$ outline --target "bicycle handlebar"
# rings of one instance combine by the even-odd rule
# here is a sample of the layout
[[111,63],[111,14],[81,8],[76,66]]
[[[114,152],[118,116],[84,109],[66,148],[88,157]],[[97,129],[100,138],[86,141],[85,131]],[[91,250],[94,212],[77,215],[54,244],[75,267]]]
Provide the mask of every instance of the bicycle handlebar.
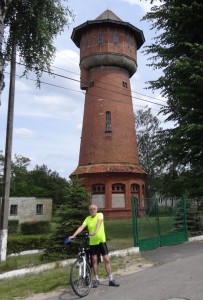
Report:
[[74,238],[75,239],[69,239],[69,237],[64,240],[64,244],[66,245],[70,244],[76,239],[87,239],[91,236],[87,233],[80,235],[79,236]]

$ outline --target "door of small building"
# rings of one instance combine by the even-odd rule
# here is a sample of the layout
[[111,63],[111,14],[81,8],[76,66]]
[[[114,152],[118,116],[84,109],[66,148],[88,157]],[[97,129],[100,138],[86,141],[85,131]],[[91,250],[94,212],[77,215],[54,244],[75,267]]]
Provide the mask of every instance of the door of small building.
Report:
[[187,241],[188,237],[187,232],[186,209],[186,201],[185,197],[176,197],[153,199],[144,199],[145,207],[140,208],[139,203],[139,199],[132,196],[133,227],[134,235],[134,245],[139,247],[140,251],[145,251],[165,246],[182,243]]

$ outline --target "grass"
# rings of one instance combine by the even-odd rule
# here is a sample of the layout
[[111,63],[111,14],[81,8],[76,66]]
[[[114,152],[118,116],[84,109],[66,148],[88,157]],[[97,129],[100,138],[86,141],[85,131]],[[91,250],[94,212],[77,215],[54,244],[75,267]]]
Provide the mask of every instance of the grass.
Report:
[[[49,271],[45,271],[39,274],[26,275],[26,277],[18,277],[10,279],[0,280],[0,299],[10,300],[11,299],[16,299],[20,297],[25,297],[35,293],[43,293],[55,290],[56,289],[63,289],[68,287],[69,283],[69,276],[70,266],[66,266],[68,267],[62,268],[58,267],[53,270]],[[113,221],[106,221],[105,224],[107,236],[107,241],[110,252],[111,251],[128,248],[133,246],[132,225],[132,220],[115,220]],[[36,254],[21,256],[13,256],[8,257],[6,262],[0,262],[0,273],[10,270],[23,268],[35,266],[41,264],[40,258],[41,254]],[[129,262],[129,257],[127,263],[125,258],[119,258],[111,258],[112,268],[114,272],[121,269],[124,269]],[[103,264],[101,264],[100,271],[101,277],[105,277],[106,273]],[[135,261],[142,259],[138,253],[134,258]]]
[[40,259],[41,254],[39,253],[37,254],[32,254],[20,256],[9,256],[5,262],[1,262],[0,265],[0,273],[1,273],[12,270],[16,270],[18,269],[31,267],[39,265],[42,263]]
[[[39,274],[33,275],[26,275],[26,277],[22,277],[4,280],[0,280],[0,299],[9,300],[18,299],[18,300],[29,296],[33,294],[50,292],[56,290],[69,289],[69,278],[70,266],[62,268],[56,268],[50,271],[45,271]],[[122,257],[112,257],[111,259],[112,271],[115,272],[119,271],[133,264],[140,266],[147,261],[139,254],[135,254],[130,256]],[[102,262],[100,265],[100,278],[106,278],[106,273]]]

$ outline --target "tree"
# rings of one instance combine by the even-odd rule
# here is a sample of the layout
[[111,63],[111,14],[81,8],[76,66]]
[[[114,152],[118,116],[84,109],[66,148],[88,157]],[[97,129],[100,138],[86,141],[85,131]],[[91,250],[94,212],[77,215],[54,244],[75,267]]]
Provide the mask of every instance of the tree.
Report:
[[[25,67],[25,74],[29,71],[35,72],[39,83],[40,77],[44,71],[50,71],[50,66],[56,49],[53,42],[54,38],[63,31],[64,27],[69,24],[70,20],[75,18],[72,12],[68,7],[63,6],[64,1],[58,0],[2,0],[0,6],[0,44],[1,46],[4,40],[5,46],[0,48],[0,56],[2,59],[0,62],[0,70],[4,70],[5,63],[11,60],[11,56],[13,41],[14,39],[18,50],[20,62]],[[4,28],[7,28],[8,35],[4,36]]]
[[[31,170],[27,170],[30,165],[30,159],[20,155],[15,154],[14,158],[11,164],[11,175],[10,196],[15,197],[49,197],[53,199],[53,209],[56,210],[57,206],[61,205],[64,201],[66,193],[67,195],[68,180],[59,176],[59,174],[55,171],[53,171],[43,164],[42,166],[37,165]],[[0,155],[0,180],[3,174],[4,158],[3,155]],[[1,181],[0,190],[0,194],[2,194],[2,183]]]
[[[173,120],[176,124],[175,128],[169,129],[166,136],[163,152],[159,156],[160,160],[177,165],[181,165],[192,175],[196,174],[196,178],[193,176],[194,185],[198,185],[203,179],[203,172],[202,168],[203,162],[203,122],[202,118],[203,104],[203,59],[202,55],[203,49],[203,34],[201,28],[202,20],[203,4],[201,0],[181,0],[177,1],[173,0],[162,0],[160,6],[153,6],[151,12],[147,13],[143,19],[152,22],[151,29],[156,29],[158,34],[155,38],[155,42],[145,47],[145,53],[152,55],[150,58],[151,62],[149,65],[156,69],[162,69],[163,75],[157,79],[149,82],[149,87],[154,90],[159,88],[163,96],[167,98],[167,104],[161,111],[167,116],[167,120]],[[171,153],[173,157],[173,162],[171,161],[171,155],[167,157],[167,153]]]
[[[61,0],[4,0],[0,2],[0,93],[4,86],[3,82],[5,61],[10,61],[11,63],[9,98],[7,124],[6,142],[5,151],[5,161],[3,186],[2,205],[0,223],[1,236],[0,241],[1,250],[0,255],[0,260],[6,260],[7,231],[8,221],[7,217],[8,213],[8,206],[10,187],[11,155],[14,107],[15,76],[16,60],[16,49],[18,50],[20,62],[25,67],[24,76],[30,71],[36,72],[38,87],[40,83],[40,77],[44,71],[50,71],[50,65],[56,49],[53,44],[54,39],[64,28],[69,22],[69,17],[73,17],[72,13],[68,8],[64,8]],[[4,36],[4,28],[8,29],[7,39]],[[3,38],[5,38],[5,48],[2,48]]]
[[67,190],[67,194],[66,198],[65,203],[60,206],[57,213],[60,219],[59,223],[57,227],[51,236],[49,245],[46,249],[45,253],[43,255],[43,259],[51,259],[55,260],[55,259],[71,257],[78,252],[78,248],[77,243],[75,243],[68,248],[68,249],[64,247],[64,240],[68,237],[72,235],[77,228],[81,225],[83,221],[86,217],[88,213],[89,201],[89,195],[85,188],[81,184],[79,178],[73,178]]
[[157,137],[158,132],[163,130],[160,126],[160,122],[157,117],[152,115],[150,108],[143,110],[141,109],[136,112],[135,117],[136,129],[137,139],[139,158],[140,163],[142,167],[147,173],[148,175],[146,179],[146,197],[149,198],[154,196],[155,191],[158,191],[159,187],[159,182],[158,178],[160,173],[160,171],[157,164],[156,165],[154,159],[156,151],[160,148],[160,141]]

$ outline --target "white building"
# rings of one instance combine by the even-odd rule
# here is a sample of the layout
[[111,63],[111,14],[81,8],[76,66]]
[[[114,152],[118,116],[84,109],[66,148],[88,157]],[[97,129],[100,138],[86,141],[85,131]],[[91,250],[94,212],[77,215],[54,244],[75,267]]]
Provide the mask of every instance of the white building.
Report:
[[18,220],[19,222],[20,223],[32,221],[51,221],[52,213],[52,199],[50,198],[45,198],[25,197],[10,197],[9,200],[9,206],[8,219],[11,220]]

